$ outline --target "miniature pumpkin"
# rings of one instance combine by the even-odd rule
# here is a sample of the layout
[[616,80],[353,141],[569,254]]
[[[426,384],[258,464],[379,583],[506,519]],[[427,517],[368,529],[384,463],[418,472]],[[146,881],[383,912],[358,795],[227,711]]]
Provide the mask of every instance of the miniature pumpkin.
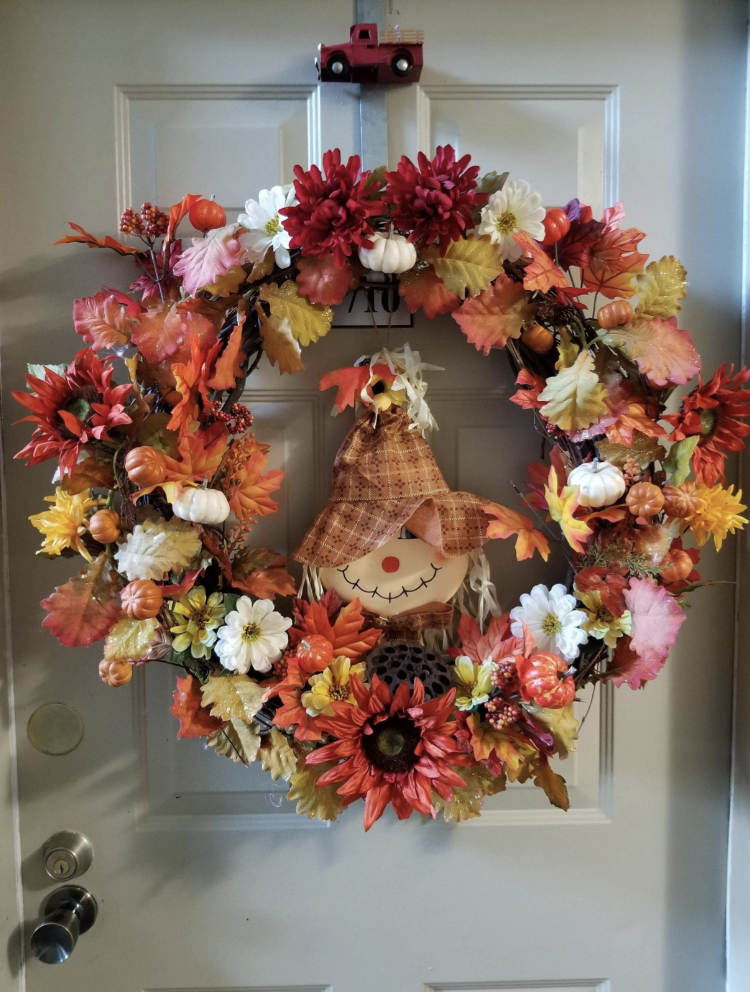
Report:
[[547,209],[543,222],[545,234],[541,243],[544,245],[550,245],[555,243],[561,239],[570,229],[570,220],[564,209],[552,207]]
[[121,533],[120,524],[120,517],[116,510],[105,510],[98,511],[92,515],[89,521],[89,530],[93,539],[102,544],[110,544],[116,542],[119,538]]
[[228,516],[230,512],[229,504],[224,493],[217,489],[192,487],[184,490],[174,501],[172,505],[175,515],[181,519],[193,522],[214,525],[222,523]]
[[528,348],[538,354],[543,354],[549,351],[554,345],[554,335],[546,328],[539,324],[535,324],[522,331],[521,339]]
[[132,679],[133,669],[129,661],[125,660],[109,660],[105,658],[99,663],[99,673],[102,680],[108,685],[112,687],[118,687],[126,684]]
[[687,552],[681,549],[672,549],[667,554],[661,563],[660,572],[662,578],[665,583],[672,583],[686,579],[693,569],[693,562]]
[[662,491],[664,498],[664,510],[670,518],[685,518],[696,512],[700,506],[700,500],[695,482],[690,481],[675,487],[670,485],[665,486]]
[[658,524],[652,524],[640,528],[635,531],[634,542],[634,550],[644,557],[648,566],[653,567],[663,561],[672,541],[672,536],[667,528]]
[[416,248],[406,237],[391,233],[387,235],[377,233],[368,236],[373,243],[373,247],[369,249],[360,247],[358,252],[360,261],[365,267],[373,271],[387,273],[400,273],[411,269],[416,261]]
[[130,450],[126,455],[124,465],[130,481],[140,488],[157,485],[164,481],[166,474],[166,460],[164,455],[156,449],[150,446],[140,446]]
[[518,664],[522,698],[528,702],[534,701],[541,707],[555,709],[563,708],[572,702],[575,694],[575,683],[573,678],[568,675],[569,663],[556,655],[544,652],[539,652],[526,659],[522,659]]
[[333,648],[331,642],[321,634],[314,634],[306,637],[300,642],[296,649],[296,655],[306,669],[311,672],[323,671],[333,660]]
[[224,208],[211,199],[201,199],[192,205],[189,211],[189,220],[193,227],[204,234],[210,230],[223,227],[226,223],[226,214]]
[[613,504],[622,496],[626,489],[626,485],[622,471],[610,462],[597,460],[592,462],[584,463],[574,468],[570,473],[567,480],[569,485],[576,485],[580,488],[578,496],[580,505],[590,507],[600,507]]
[[664,497],[660,488],[652,483],[644,482],[632,486],[626,497],[626,502],[632,514],[636,516],[650,517],[661,511],[664,505]]
[[134,580],[126,585],[121,592],[122,608],[126,615],[137,620],[149,619],[157,615],[163,604],[163,595],[160,587],[151,580]]
[[634,316],[634,311],[630,303],[625,300],[618,300],[601,307],[597,312],[597,319],[601,327],[607,329],[624,325],[631,321]]

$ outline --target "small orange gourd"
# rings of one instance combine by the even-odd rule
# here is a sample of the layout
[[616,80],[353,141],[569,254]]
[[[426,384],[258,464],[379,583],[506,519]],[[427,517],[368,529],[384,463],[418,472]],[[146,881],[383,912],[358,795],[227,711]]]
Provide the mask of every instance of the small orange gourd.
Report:
[[121,592],[121,599],[123,610],[130,618],[140,620],[155,617],[163,605],[163,595],[159,586],[151,580],[134,580],[124,587]]
[[330,641],[321,634],[313,634],[305,637],[297,646],[296,655],[305,670],[312,672],[322,671],[333,661],[333,647]]
[[618,300],[601,307],[597,312],[597,319],[601,327],[607,329],[614,327],[621,326],[631,321],[634,316],[634,311],[630,303],[625,300]]
[[684,518],[688,517],[699,509],[701,501],[698,495],[696,484],[692,480],[677,486],[666,485],[662,491],[664,498],[664,510],[670,518]]
[[528,348],[538,354],[545,354],[553,347],[554,341],[554,335],[547,329],[539,324],[533,324],[522,332],[521,339]]
[[664,505],[664,497],[660,488],[652,483],[643,482],[632,486],[626,497],[626,503],[634,516],[651,517],[661,511]]
[[102,680],[108,685],[112,687],[118,687],[127,684],[132,678],[133,672],[133,668],[129,661],[119,659],[113,660],[109,660],[105,658],[99,663],[99,674]]
[[570,229],[570,220],[565,210],[561,208],[547,208],[543,223],[545,233],[541,243],[545,245],[550,245],[555,243],[561,239]]
[[138,446],[127,453],[124,464],[126,471],[131,482],[141,488],[156,485],[164,481],[166,474],[166,460],[164,455],[156,449],[150,446]]
[[687,577],[693,569],[693,561],[685,550],[677,549],[673,549],[668,552],[661,563],[660,572],[662,578],[664,582],[669,583],[680,581],[687,578]]
[[110,544],[116,542],[119,538],[121,534],[119,514],[114,510],[105,510],[96,511],[89,520],[89,530],[93,539],[102,544]]
[[570,704],[575,696],[575,681],[568,673],[569,664],[557,655],[540,651],[521,661],[518,665],[521,693],[524,700],[536,702],[540,707],[558,709]]
[[189,211],[189,220],[195,229],[200,231],[204,234],[210,230],[226,226],[226,214],[224,208],[214,201],[207,199],[201,199],[192,205]]

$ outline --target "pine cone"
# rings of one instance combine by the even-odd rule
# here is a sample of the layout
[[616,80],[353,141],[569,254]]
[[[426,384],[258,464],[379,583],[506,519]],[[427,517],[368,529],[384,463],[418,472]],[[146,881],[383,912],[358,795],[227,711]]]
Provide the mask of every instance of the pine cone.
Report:
[[565,325],[569,324],[574,320],[576,312],[575,308],[570,306],[564,306],[555,308],[553,323],[556,325]]

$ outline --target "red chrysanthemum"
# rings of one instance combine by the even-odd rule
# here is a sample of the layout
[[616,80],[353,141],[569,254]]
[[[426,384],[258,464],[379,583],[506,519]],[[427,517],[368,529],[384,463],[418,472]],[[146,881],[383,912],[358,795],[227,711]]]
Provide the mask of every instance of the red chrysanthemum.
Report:
[[384,201],[392,206],[391,219],[398,230],[408,234],[409,240],[419,245],[438,243],[444,252],[449,243],[461,239],[467,229],[474,227],[472,211],[487,202],[488,195],[474,192],[480,170],[478,166],[468,167],[470,156],[466,155],[457,161],[452,146],[438,147],[432,162],[420,151],[417,166],[407,157],[403,155],[395,171],[384,174],[389,184],[383,196]]
[[319,716],[317,725],[337,739],[307,756],[306,763],[313,764],[334,761],[341,762],[318,778],[318,786],[343,783],[337,791],[348,804],[360,798],[365,798],[364,825],[367,831],[390,803],[400,819],[408,818],[414,810],[434,818],[436,814],[431,798],[433,790],[446,801],[451,801],[453,787],[464,787],[465,782],[450,765],[471,765],[472,757],[458,751],[453,733],[456,725],[450,718],[455,690],[425,703],[423,683],[417,678],[411,691],[408,683],[402,683],[392,698],[389,687],[374,675],[369,691],[356,676],[351,676],[350,685],[358,705],[334,703],[335,717]]
[[18,402],[31,411],[31,415],[17,422],[31,421],[37,425],[30,441],[15,457],[27,460],[29,465],[34,465],[53,457],[59,457],[61,474],[72,474],[79,455],[84,446],[93,441],[112,441],[109,430],[118,425],[131,423],[131,417],[125,412],[124,400],[132,388],[131,384],[110,386],[113,370],[110,360],[101,361],[92,349],[84,349],[78,353],[68,368],[61,374],[45,368],[45,378],[41,379],[31,374],[26,376],[31,392],[16,391],[11,394]]
[[301,248],[303,255],[319,256],[332,255],[338,268],[342,268],[355,246],[370,248],[373,243],[367,239],[374,233],[368,218],[385,212],[381,201],[367,198],[366,182],[370,172],[360,173],[360,156],[351,156],[346,165],[342,165],[340,149],[325,152],[323,159],[323,174],[315,164],[307,171],[296,165],[294,169],[297,205],[283,208],[278,212],[284,216],[283,227],[291,235],[290,248]]
[[750,434],[750,425],[741,421],[750,418],[750,390],[742,388],[750,377],[750,370],[744,366],[735,375],[733,366],[727,371],[724,363],[706,385],[701,379],[697,388],[684,398],[679,413],[663,417],[675,428],[670,440],[678,441],[698,434],[699,439],[692,456],[692,466],[697,480],[701,485],[712,486],[724,481],[724,466],[728,452],[738,452],[746,446],[742,438]]

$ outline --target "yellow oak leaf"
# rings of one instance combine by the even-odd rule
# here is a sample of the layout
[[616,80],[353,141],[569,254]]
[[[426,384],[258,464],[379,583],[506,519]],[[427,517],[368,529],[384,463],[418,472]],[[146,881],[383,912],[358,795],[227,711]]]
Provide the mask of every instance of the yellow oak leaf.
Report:
[[440,248],[436,245],[429,246],[421,251],[421,256],[430,262],[435,272],[449,290],[464,299],[467,292],[472,296],[477,296],[481,291],[486,289],[503,270],[503,261],[501,249],[486,237],[470,238],[451,242],[444,255],[440,255]]
[[634,284],[639,300],[636,310],[636,316],[657,316],[665,319],[675,315],[681,310],[680,300],[686,296],[686,285],[687,273],[679,259],[670,255],[654,261],[647,266],[643,274],[635,277]]
[[105,659],[109,661],[119,660],[138,661],[142,655],[146,653],[152,641],[159,626],[159,621],[155,618],[143,620],[135,620],[123,615],[111,628],[105,641],[104,650]]
[[567,757],[568,753],[576,750],[574,743],[578,738],[579,723],[573,712],[573,705],[570,704],[560,709],[549,709],[527,704],[533,717],[547,727],[553,736],[555,744],[555,751],[563,758]]
[[445,822],[461,822],[479,816],[485,796],[496,794],[506,789],[506,777],[503,773],[498,777],[493,777],[485,765],[480,764],[468,767],[458,767],[454,770],[467,782],[464,788],[453,787],[451,801],[447,801],[434,792],[432,798],[433,806],[443,813]]
[[297,752],[290,744],[288,737],[273,726],[270,733],[271,743],[269,747],[262,748],[259,755],[262,762],[263,771],[269,771],[274,781],[282,778],[288,781],[296,769],[298,758]]
[[254,680],[243,674],[236,674],[229,676],[211,676],[202,687],[202,707],[211,707],[210,715],[223,720],[238,720],[250,723],[263,704],[266,691]]
[[273,283],[263,285],[260,290],[260,298],[269,305],[273,317],[280,321],[287,318],[292,336],[304,347],[326,335],[330,329],[333,317],[333,311],[330,307],[311,303],[304,297],[299,295],[297,283],[288,279],[280,287]]
[[562,369],[557,375],[546,380],[546,387],[539,395],[539,401],[546,401],[540,412],[550,422],[567,431],[576,431],[589,427],[602,419],[608,411],[605,400],[607,394],[605,385],[600,382],[594,368],[594,358],[590,351],[583,351],[569,368]]
[[248,724],[240,719],[229,721],[223,728],[212,733],[206,740],[206,745],[215,748],[217,754],[228,757],[232,760],[239,763],[248,764],[257,758],[261,740],[255,726]]
[[548,483],[545,487],[544,492],[550,514],[553,520],[559,524],[569,545],[579,553],[584,551],[584,546],[587,539],[593,532],[583,520],[574,517],[575,510],[579,507],[579,486],[564,486],[558,495],[558,483],[556,469],[552,466],[549,472]]
[[337,792],[338,783],[322,787],[317,785],[318,780],[324,772],[333,767],[334,763],[324,763],[310,766],[306,765],[304,756],[299,759],[296,772],[290,776],[291,787],[287,795],[288,800],[297,802],[296,811],[298,815],[306,813],[309,819],[316,819],[334,821],[345,807],[343,799]]
[[510,781],[526,781],[531,773],[530,761],[538,752],[510,731],[493,729],[490,724],[484,721],[476,713],[468,716],[467,723],[472,735],[471,742],[475,758],[480,761],[487,760],[494,753],[497,759],[502,763],[504,771]]
[[178,573],[184,571],[200,549],[201,543],[198,529],[191,524],[174,518],[168,521],[162,519],[156,520],[149,518],[136,526],[116,553],[118,571],[126,575],[129,581],[140,579],[165,580],[172,571]]
[[245,280],[245,271],[240,265],[234,265],[227,272],[220,275],[211,283],[207,284],[203,288],[214,296],[223,297],[227,297],[238,292],[240,286]]
[[256,308],[259,318],[263,350],[272,365],[278,364],[279,372],[293,374],[304,369],[300,356],[301,350],[299,343],[292,334],[290,322],[287,318],[267,317],[260,306],[256,302]]
[[559,353],[559,358],[555,366],[558,370],[571,367],[574,363],[580,352],[580,346],[571,340],[570,333],[567,327],[563,326],[558,329],[560,337],[560,342],[558,347]]

